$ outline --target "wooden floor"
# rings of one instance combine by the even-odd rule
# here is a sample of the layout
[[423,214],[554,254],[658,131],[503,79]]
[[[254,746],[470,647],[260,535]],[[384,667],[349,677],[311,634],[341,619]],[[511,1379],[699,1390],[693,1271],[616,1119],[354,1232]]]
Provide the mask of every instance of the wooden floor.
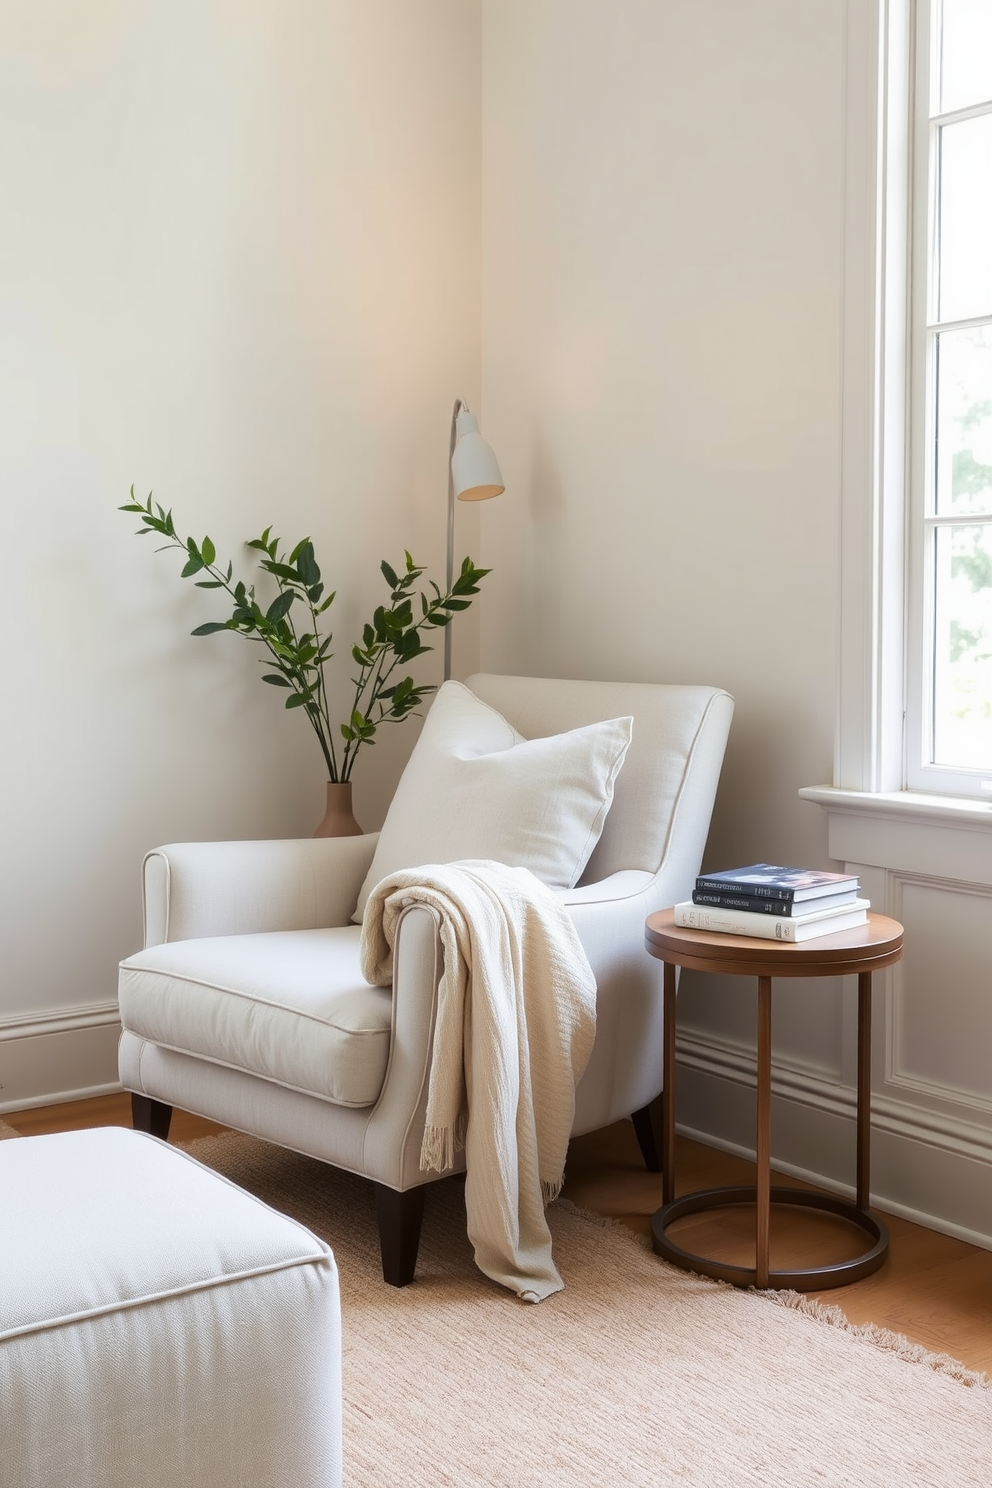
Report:
[[[976,1370],[992,1375],[992,1253],[891,1215],[884,1215],[891,1239],[889,1255],[879,1271],[857,1283],[809,1295],[841,1309],[852,1323],[875,1323],[939,1353],[948,1354]],[[619,1219],[645,1235],[650,1233],[651,1216],[660,1204],[660,1175],[646,1173],[631,1125],[627,1121],[571,1142],[564,1194],[576,1204]],[[863,1249],[864,1235],[838,1219],[782,1208],[772,1211],[771,1264],[782,1268],[822,1265]],[[691,1250],[739,1264],[754,1265],[753,1208],[689,1216],[668,1231]],[[677,1192],[754,1183],[754,1164],[679,1137],[676,1162]],[[773,1181],[788,1185],[795,1180],[776,1174]]]
[[[879,1272],[855,1284],[812,1295],[839,1307],[855,1323],[872,1322],[939,1353],[945,1353],[984,1373],[992,1374],[992,1253],[892,1216],[885,1216],[892,1237],[889,1257]],[[646,1173],[630,1122],[620,1122],[604,1131],[575,1139],[570,1148],[564,1196],[578,1205],[615,1218],[642,1234],[649,1234],[652,1214],[660,1206],[660,1176]],[[772,1213],[772,1264],[782,1267],[823,1264],[859,1250],[864,1238],[843,1222],[785,1209]],[[121,1094],[4,1114],[5,1121],[23,1136],[104,1125],[130,1125],[130,1097]],[[693,1216],[680,1222],[683,1242],[694,1251],[753,1265],[753,1209]],[[677,1152],[678,1192],[754,1181],[752,1164],[680,1137]],[[212,1123],[177,1110],[169,1139],[182,1143],[221,1129]]]
[[[117,1093],[93,1098],[5,1113],[3,1120],[23,1136],[39,1135],[54,1132],[115,1125],[128,1127],[132,1125],[130,1097],[127,1093]],[[170,1130],[170,1141],[180,1144],[222,1131],[223,1128],[203,1118],[175,1109]]]

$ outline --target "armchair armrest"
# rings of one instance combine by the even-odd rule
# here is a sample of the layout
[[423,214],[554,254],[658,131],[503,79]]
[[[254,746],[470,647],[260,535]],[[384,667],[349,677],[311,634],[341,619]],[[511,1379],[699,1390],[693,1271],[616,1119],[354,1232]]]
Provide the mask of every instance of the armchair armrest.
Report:
[[656,882],[658,875],[642,870],[629,869],[618,871],[597,882],[561,891],[563,903],[570,911],[593,904],[614,904],[625,899],[642,894]]
[[164,845],[148,853],[142,866],[145,947],[171,941],[237,934],[345,926],[355,908],[359,891],[372,860],[378,833],[342,838],[179,843]]
[[615,963],[617,959],[640,955],[643,921],[651,910],[660,906],[656,901],[658,875],[639,870],[621,870],[595,883],[563,891],[562,898],[598,980],[605,969]]
[[663,864],[656,874],[632,869],[620,870],[599,881],[560,892],[563,902],[576,926],[587,952],[591,956],[590,947],[603,938],[614,942],[622,935],[633,934],[632,945],[641,950],[641,925],[648,914],[689,897],[693,881],[686,881],[685,872]]
[[576,1089],[576,1108],[573,1135],[601,1128],[650,1104],[662,1088],[663,1009],[661,965],[644,950],[644,920],[648,914],[671,901],[664,896],[672,891],[671,874],[627,869],[618,871],[600,881],[564,892],[563,900],[597,981],[597,1034],[590,1061]]

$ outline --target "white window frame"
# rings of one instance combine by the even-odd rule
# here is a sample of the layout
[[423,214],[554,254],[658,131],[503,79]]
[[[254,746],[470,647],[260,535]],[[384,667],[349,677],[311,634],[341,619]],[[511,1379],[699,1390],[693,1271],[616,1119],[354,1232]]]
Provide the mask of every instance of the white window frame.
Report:
[[[846,197],[844,252],[840,637],[838,717],[832,796],[875,796],[879,810],[967,815],[976,825],[992,817],[992,801],[976,789],[966,798],[907,784],[906,724],[909,564],[917,555],[910,543],[913,512],[910,499],[911,410],[920,388],[910,386],[911,214],[912,111],[918,6],[911,0],[847,0]],[[806,789],[801,794],[827,805],[827,792]]]
[[[933,669],[928,657],[932,652],[934,594],[925,574],[932,569],[936,523],[963,520],[961,516],[938,519],[931,514],[935,409],[927,403],[927,383],[932,378],[936,347],[930,324],[935,287],[929,282],[933,257],[932,226],[937,183],[932,140],[938,125],[930,122],[929,99],[936,82],[935,32],[940,0],[916,0],[914,86],[912,109],[911,207],[908,227],[912,244],[918,245],[910,283],[910,348],[912,380],[909,389],[910,480],[907,495],[907,649],[905,779],[909,789],[988,799],[992,760],[987,770],[953,768],[930,763],[933,716]],[[971,110],[958,110],[965,117]]]
[[904,785],[903,758],[905,518],[907,419],[908,186],[912,0],[847,0],[847,119],[843,334],[840,695],[834,782],[841,790],[899,793]]

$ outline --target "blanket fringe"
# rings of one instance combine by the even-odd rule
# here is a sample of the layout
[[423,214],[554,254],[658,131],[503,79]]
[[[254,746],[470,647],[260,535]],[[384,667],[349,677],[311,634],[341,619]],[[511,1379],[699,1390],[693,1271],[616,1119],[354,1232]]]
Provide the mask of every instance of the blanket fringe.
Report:
[[422,1171],[445,1172],[454,1166],[456,1152],[464,1148],[464,1121],[460,1120],[453,1126],[426,1126],[423,1135],[420,1159],[420,1167]]
[[542,1180],[541,1185],[543,1203],[545,1207],[557,1200],[560,1194],[564,1184],[564,1172],[556,1179],[548,1181]]

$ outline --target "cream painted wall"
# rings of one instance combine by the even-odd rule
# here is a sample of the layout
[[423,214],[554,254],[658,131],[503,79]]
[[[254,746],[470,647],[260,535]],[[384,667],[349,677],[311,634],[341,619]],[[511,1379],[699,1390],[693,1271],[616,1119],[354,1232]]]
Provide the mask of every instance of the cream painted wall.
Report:
[[[258,685],[253,651],[230,636],[191,641],[190,628],[215,614],[208,596],[179,581],[177,560],[133,539],[134,521],[116,512],[131,483],[175,508],[178,522],[241,561],[240,543],[270,522],[290,539],[312,534],[329,583],[340,590],[336,632],[345,642],[380,596],[379,559],[401,560],[404,546],[442,577],[448,420],[455,395],[477,399],[479,378],[479,6],[462,0],[279,0],[43,1],[0,9],[0,479],[6,624],[2,800],[3,882],[0,933],[0,1106],[93,1083],[113,1053],[109,1037],[74,1070],[51,1056],[25,1075],[38,1039],[6,1035],[89,1032],[116,995],[116,960],[140,944],[139,865],[144,850],[165,839],[305,834],[322,813],[323,762],[300,717],[282,715],[278,693]],[[377,825],[412,737],[398,734],[360,765],[356,810],[367,827]],[[460,547],[477,553],[477,518],[464,516]],[[476,661],[466,632],[458,669]]]
[[[186,633],[213,610],[115,509],[134,480],[227,551],[272,520],[290,539],[310,531],[339,598],[336,633],[347,640],[378,594],[377,563],[406,547],[441,571],[447,420],[456,394],[478,405],[508,481],[504,499],[459,514],[459,548],[495,565],[480,607],[458,625],[455,665],[558,675],[717,682],[735,693],[738,708],[707,857],[712,865],[757,858],[853,865],[874,903],[907,923],[907,957],[877,988],[873,1104],[875,1172],[881,1205],[992,1246],[992,1084],[974,1050],[987,1044],[987,821],[888,815],[875,800],[801,802],[798,787],[830,780],[836,714],[841,481],[854,522],[845,539],[846,562],[870,515],[871,346],[873,97],[877,0],[416,0],[171,0],[134,7],[115,0],[0,8],[0,469],[7,631],[0,826],[5,853],[0,908],[0,1111],[113,1081],[115,961],[139,942],[138,864],[146,847],[169,838],[305,834],[321,810],[323,768],[305,730],[256,679],[253,653],[228,636],[193,642]],[[843,1186],[850,1181],[856,1015],[852,989],[825,983],[775,991],[774,1153],[785,1168]],[[754,988],[686,975],[680,996],[680,1114],[685,1126],[740,1149],[752,1142]],[[415,733],[397,730],[361,765],[358,816],[375,827]]]
[[[483,665],[495,671],[719,684],[736,695],[736,714],[709,850],[712,866],[759,859],[829,865],[823,813],[796,798],[799,786],[831,778],[837,637],[843,183],[844,7],[842,0],[699,0],[690,6],[628,0],[619,8],[591,0],[501,0],[483,6],[484,119],[483,390],[488,435],[499,450],[511,498],[495,505],[484,551],[496,570],[485,613]],[[840,1023],[836,997],[803,1006],[786,997],[776,1012],[776,1046],[828,1067],[838,1059]],[[685,978],[685,1021],[745,1042],[753,1038],[753,1000],[721,983]]]
[[[842,558],[847,666],[841,695],[852,718],[867,718],[870,637],[856,635],[858,614],[867,615],[876,432],[874,320],[878,245],[874,200],[879,36],[886,17],[896,38],[906,6],[874,0],[624,0],[483,0],[483,390],[487,432],[499,451],[509,490],[486,528],[485,559],[496,567],[484,614],[483,665],[492,671],[723,684],[738,703],[706,858],[709,867],[759,860],[845,866],[859,875],[873,907],[905,923],[907,949],[900,965],[875,977],[872,1079],[873,1194],[876,1205],[992,1248],[992,1072],[974,1051],[988,1046],[989,823],[981,808],[820,792],[825,811],[796,792],[833,777]],[[774,985],[772,1157],[781,1168],[852,1193],[858,1017],[851,979]],[[740,1152],[754,1151],[754,982],[686,973],[680,983],[678,1113],[683,1129]],[[897,46],[890,60],[891,111],[900,96]],[[846,749],[867,758],[867,742],[854,734]]]

